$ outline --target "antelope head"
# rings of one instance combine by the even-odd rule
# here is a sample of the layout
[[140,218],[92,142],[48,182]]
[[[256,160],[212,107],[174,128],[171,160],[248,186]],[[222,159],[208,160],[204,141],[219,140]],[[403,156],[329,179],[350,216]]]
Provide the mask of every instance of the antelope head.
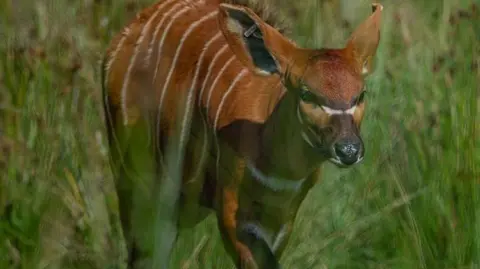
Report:
[[379,4],[372,4],[372,13],[351,35],[343,49],[308,49],[298,47],[275,29],[266,23],[251,10],[245,7],[221,4],[219,15],[219,25],[232,50],[241,61],[254,73],[260,76],[268,76],[279,75],[282,79],[288,93],[296,96],[296,113],[301,127],[300,131],[304,141],[318,153],[340,167],[346,167],[360,162],[363,158],[365,152],[363,142],[359,131],[365,108],[365,79],[373,70],[373,59],[379,43],[381,14],[383,7]]

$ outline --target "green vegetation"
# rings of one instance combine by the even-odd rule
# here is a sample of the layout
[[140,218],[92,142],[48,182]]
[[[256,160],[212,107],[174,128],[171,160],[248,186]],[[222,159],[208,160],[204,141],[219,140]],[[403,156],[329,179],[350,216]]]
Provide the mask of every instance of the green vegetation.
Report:
[[[368,80],[368,107],[362,130],[367,152],[364,162],[353,169],[341,170],[327,163],[323,179],[305,200],[295,226],[295,233],[282,260],[286,268],[388,268],[395,269],[480,268],[480,6],[472,0],[451,0],[399,1],[385,0],[381,42],[376,60],[376,71]],[[117,231],[116,202],[107,155],[106,139],[101,102],[99,63],[108,40],[140,9],[152,1],[119,1],[0,0],[0,268],[113,268],[123,242]],[[337,47],[342,46],[351,30],[370,13],[369,0],[322,1],[306,0],[302,1],[280,1],[285,8],[295,3],[290,15],[298,18],[298,42],[303,45]],[[212,216],[193,230],[184,231],[175,250],[171,268],[233,268],[224,251]]]

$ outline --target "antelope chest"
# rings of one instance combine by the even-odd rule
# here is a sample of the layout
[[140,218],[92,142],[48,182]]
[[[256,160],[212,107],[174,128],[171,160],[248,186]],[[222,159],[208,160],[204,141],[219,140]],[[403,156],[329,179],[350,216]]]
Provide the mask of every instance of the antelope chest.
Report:
[[282,248],[286,238],[291,230],[296,213],[304,197],[307,178],[298,180],[284,178],[276,176],[268,176],[262,172],[252,164],[248,164],[245,170],[245,175],[239,190],[239,207],[236,215],[239,229],[245,230],[259,238],[262,238],[274,252]]
[[284,218],[289,218],[290,214],[296,212],[299,201],[303,200],[303,192],[304,184],[307,180],[307,178],[297,180],[274,176],[267,175],[261,171],[251,163],[248,163],[245,169],[245,175],[239,191],[239,203],[251,204],[255,207],[259,207],[259,214],[269,215],[280,220]]

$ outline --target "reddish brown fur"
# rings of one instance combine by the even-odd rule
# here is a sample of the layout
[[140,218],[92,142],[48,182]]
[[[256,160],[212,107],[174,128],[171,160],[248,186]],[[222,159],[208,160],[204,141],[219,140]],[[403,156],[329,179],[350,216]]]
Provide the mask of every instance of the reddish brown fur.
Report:
[[[132,184],[134,180],[143,180],[141,176],[130,172],[145,173],[133,165],[135,159],[149,158],[154,162],[153,181],[162,173],[166,161],[161,158],[167,149],[166,144],[180,134],[179,152],[185,151],[182,168],[182,182],[179,226],[191,226],[205,217],[202,207],[216,211],[219,227],[227,249],[239,268],[269,267],[274,268],[287,243],[298,208],[308,192],[318,179],[320,172],[320,165],[327,157],[322,157],[303,140],[300,132],[306,128],[323,128],[333,124],[331,117],[319,107],[299,100],[284,84],[288,79],[295,89],[304,84],[313,92],[324,97],[338,109],[349,109],[352,101],[362,90],[364,77],[361,73],[363,66],[369,67],[378,42],[379,12],[375,12],[352,36],[345,49],[337,50],[300,49],[250,9],[234,5],[220,4],[220,0],[164,0],[144,10],[119,34],[112,41],[106,52],[104,71],[105,106],[113,164],[119,196],[123,228],[129,248],[151,249],[138,233],[130,223],[131,211],[140,211],[131,200],[139,188],[154,189],[150,182]],[[232,9],[247,15],[259,26],[267,50],[274,57],[279,73],[288,75],[269,74],[256,66],[246,44],[229,21]],[[262,255],[275,255],[276,259],[260,262],[251,249],[251,243],[241,235],[242,227],[253,221],[274,234],[272,239],[261,241],[273,247],[261,247]],[[276,191],[253,177],[249,162],[267,176],[287,179],[285,184],[296,184],[303,180],[297,191]],[[364,108],[364,103],[358,105],[351,118],[360,127]],[[161,39],[174,14],[180,14],[181,10],[186,11],[172,24],[162,44]],[[299,104],[301,113],[306,116],[307,126],[299,122],[296,109]],[[213,14],[196,28],[189,28],[208,14]],[[179,50],[181,39],[185,37],[187,29],[193,29]],[[226,67],[214,86],[215,77],[228,62]],[[213,60],[217,59],[208,78],[207,73]],[[158,147],[160,151],[150,157],[150,150]],[[196,78],[197,64],[204,55]],[[214,41],[204,51],[204,46],[210,40]],[[128,135],[132,132],[148,139]],[[153,35],[160,24],[158,35]],[[170,10],[172,15],[163,17]],[[266,216],[258,216],[257,210]]]
[[335,102],[341,103],[349,106],[352,100],[363,88],[363,78],[359,72],[355,68],[346,50],[330,50],[322,53],[317,57],[323,59],[317,62],[317,64],[309,67],[305,73],[306,82],[312,90],[315,90],[318,94],[322,95]]

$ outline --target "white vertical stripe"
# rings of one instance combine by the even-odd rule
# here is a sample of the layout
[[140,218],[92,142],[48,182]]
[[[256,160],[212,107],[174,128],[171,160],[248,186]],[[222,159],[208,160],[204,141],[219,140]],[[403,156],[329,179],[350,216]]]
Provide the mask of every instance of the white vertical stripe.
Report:
[[[185,7],[184,7],[171,17],[171,19],[165,29],[164,29],[162,37],[159,43],[159,45],[157,51],[157,62],[156,62],[154,74],[152,79],[152,83],[154,84],[156,80],[156,76],[160,62],[162,52],[164,43],[167,35],[170,29],[173,25],[177,18],[178,18],[184,14],[192,8],[192,6],[187,6]],[[160,133],[161,114],[162,114],[163,99],[166,92],[162,90],[157,113],[156,134]],[[178,4],[174,6],[176,7]]]
[[[229,95],[235,87],[235,86],[239,80],[243,78],[248,72],[246,68],[243,68],[238,74],[232,82],[229,87],[224,93],[218,107],[217,108],[216,115],[214,119],[214,126],[213,130],[215,137],[216,147],[217,151],[216,168],[216,172],[217,178],[219,174],[220,158],[221,154],[219,144],[218,146],[217,127],[218,121],[221,111],[226,100]],[[222,70],[228,66],[228,64],[232,61],[229,61],[224,67]],[[232,60],[235,58],[233,57],[230,59]]]
[[[204,22],[215,17],[219,11],[213,11],[191,24],[184,33],[181,39],[177,48],[168,73],[161,92],[161,96],[158,108],[159,114],[163,106],[163,103],[171,78],[176,66],[179,57],[184,44],[186,40],[195,29]],[[187,98],[187,109],[186,114],[190,114],[188,107],[191,101],[191,93]],[[180,146],[184,145],[183,144],[184,136],[183,134],[180,138]],[[182,123],[182,135],[185,127]],[[185,114],[183,122],[186,126]]]
[[130,29],[131,28],[127,27],[123,30],[122,36],[115,49],[111,55],[110,54],[109,60],[105,66],[105,75],[104,86],[106,86],[106,82],[108,82],[109,73],[112,65],[124,43],[126,39],[130,33]]
[[140,35],[135,45],[135,49],[128,66],[127,71],[124,77],[124,82],[122,86],[121,93],[121,108],[123,116],[124,121],[124,125],[128,125],[127,104],[127,92],[131,74],[134,64],[139,53],[140,44],[142,43],[152,23],[161,11],[162,5],[160,5],[155,12],[149,19],[143,27]]
[[[154,32],[153,37],[150,41],[149,46],[147,51],[147,55],[145,58],[144,67],[149,67],[154,44],[157,40],[157,37],[159,33],[161,28],[166,20],[168,18],[175,12],[182,6],[182,3],[186,3],[188,1],[184,1],[184,2],[177,3],[171,7],[168,11],[168,12],[164,13],[161,20],[156,24],[156,27]],[[179,0],[166,0],[162,5],[173,2]],[[161,162],[162,168],[165,169],[165,164],[162,158]],[[152,84],[154,84],[154,81],[152,76]],[[157,55],[158,58],[161,55]],[[158,133],[158,128],[157,131]]]
[[196,69],[192,83],[190,89],[193,89],[195,86],[197,82],[201,65],[202,64],[207,51],[211,44],[217,40],[223,35],[221,34],[223,33],[219,32],[208,41],[205,45],[200,56],[199,57],[199,61],[197,62]]
[[207,118],[209,118],[210,102],[212,94],[215,89],[215,87],[219,80],[222,76],[224,72],[235,58],[235,56],[232,56],[225,64],[218,73],[215,79],[210,88],[209,93],[207,99],[206,110]]
[[[210,63],[208,70],[203,82],[202,88],[199,95],[199,107],[201,104],[201,102],[204,90],[205,90],[207,82],[213,69],[213,67],[216,62],[219,58],[228,48],[228,44],[225,44],[215,55],[211,62]],[[210,99],[214,84],[210,89],[206,102],[205,106],[206,110],[206,115],[205,117],[208,122],[209,119],[208,111],[210,104]],[[219,71],[219,74],[215,80],[216,81],[219,77],[219,76],[227,66],[228,64],[227,62],[223,67],[221,71]],[[218,163],[219,159],[218,160],[217,158],[217,169],[218,167]],[[217,152],[219,151],[218,146],[217,144]],[[233,56],[230,60],[234,60]],[[218,152],[218,157],[218,159],[220,155]],[[218,176],[218,171],[217,174]]]
[[[157,24],[154,31],[153,37],[150,41],[148,49],[146,58],[145,59],[145,67],[146,65],[147,67],[150,62],[151,57],[153,50],[153,46],[156,40],[160,30],[163,25],[165,21],[172,13],[176,11],[177,8],[181,6],[181,3],[178,3],[174,5],[164,14],[163,14],[162,18]],[[171,2],[177,0],[166,0],[163,4],[162,2],[162,7]]]
[[[214,123],[214,132],[217,128],[218,120],[222,109],[225,102],[227,98],[235,87],[235,86],[239,80],[243,78],[248,72],[249,71],[245,68],[243,68],[238,74],[232,82],[227,90],[224,94],[219,105],[217,109],[215,118]],[[229,65],[230,60],[224,67],[224,68]],[[213,84],[212,88],[214,86]]]
[[[191,103],[193,96],[194,90],[196,86],[201,67],[205,57],[207,51],[212,44],[222,36],[222,32],[219,32],[211,38],[204,46],[201,54],[197,63],[195,73],[189,90],[186,109],[191,110]],[[192,174],[191,181],[195,181],[198,176],[201,172],[201,166],[205,158],[207,149],[207,135],[205,134],[203,142],[201,154],[198,167]],[[188,118],[186,117],[190,112],[190,111],[183,117],[182,130],[182,137],[185,136],[185,127],[187,123]],[[202,119],[205,128],[208,128],[204,120]]]
[[153,82],[155,82],[156,78],[156,77],[160,63],[161,56],[166,37],[169,32],[170,29],[178,18],[193,8],[190,6],[186,6],[173,16],[172,17],[169,23],[166,27],[164,31],[158,47],[157,56],[157,60],[153,77]]
[[226,43],[214,56],[214,57],[210,62],[210,64],[208,68],[207,73],[204,78],[203,82],[202,87],[199,94],[199,100],[198,104],[201,105],[201,102],[204,91],[206,87],[206,84],[211,74],[213,67],[220,56],[222,54],[227,50],[228,46]]

